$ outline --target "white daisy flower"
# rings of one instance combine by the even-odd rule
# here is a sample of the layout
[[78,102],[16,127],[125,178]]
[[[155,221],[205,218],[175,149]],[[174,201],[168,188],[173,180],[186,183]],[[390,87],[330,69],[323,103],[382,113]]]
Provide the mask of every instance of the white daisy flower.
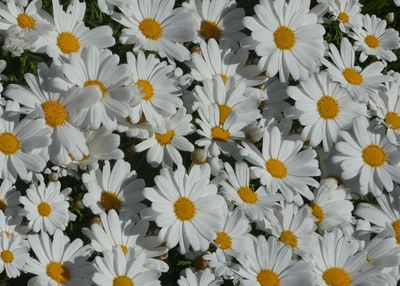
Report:
[[260,235],[257,239],[254,237],[242,246],[246,251],[246,255],[241,256],[236,258],[241,263],[232,269],[241,276],[240,285],[247,286],[256,286],[277,285],[285,286],[296,285],[313,285],[313,278],[308,265],[303,261],[297,261],[294,259],[293,250],[286,245],[280,242],[275,238],[271,236],[266,240],[265,236]]
[[396,55],[391,51],[400,48],[400,39],[398,31],[397,31],[392,28],[386,29],[386,21],[378,18],[374,15],[370,16],[365,14],[363,17],[363,28],[352,28],[354,32],[349,35],[355,39],[354,47],[356,51],[361,51],[360,57],[360,61],[364,62],[370,54],[380,59],[391,62],[397,59]]
[[155,177],[156,188],[145,188],[144,192],[144,196],[152,202],[151,211],[148,210],[150,218],[154,220],[161,229],[158,235],[161,241],[166,241],[167,248],[172,248],[179,243],[179,251],[183,253],[187,252],[190,245],[193,250],[206,250],[212,240],[216,239],[216,234],[218,230],[222,228],[223,220],[226,209],[226,204],[223,198],[217,194],[217,186],[210,182],[210,168],[208,164],[203,165],[194,165],[188,175],[186,169],[180,164],[175,172],[168,168],[161,169],[160,174]]
[[376,130],[371,130],[371,124],[365,117],[361,116],[356,119],[353,123],[353,134],[341,130],[340,135],[344,141],[338,142],[336,145],[337,152],[333,155],[332,160],[335,164],[339,164],[343,172],[342,176],[345,180],[355,177],[359,178],[360,187],[359,191],[362,196],[370,192],[377,196],[382,193],[383,187],[389,192],[393,190],[393,181],[400,183],[400,153],[396,147],[388,142],[381,128]]
[[266,76],[271,77],[279,72],[279,77],[282,82],[287,81],[290,73],[295,80],[301,79],[303,80],[307,79],[309,74],[316,69],[324,53],[323,36],[325,32],[323,25],[317,24],[318,16],[309,10],[309,0],[306,4],[301,1],[292,1],[288,3],[284,0],[279,0],[271,1],[263,0],[253,8],[256,14],[254,17],[245,17],[243,20],[244,25],[252,32],[251,37],[241,40],[242,47],[248,47],[255,50],[257,55],[261,57],[258,65],[261,70],[266,70]]
[[42,149],[48,147],[51,141],[49,136],[50,129],[45,126],[45,121],[42,119],[33,120],[25,118],[20,121],[18,115],[11,117],[6,116],[1,106],[0,108],[0,177],[15,182],[17,177],[23,180],[30,180],[33,172],[40,172],[46,167],[46,161],[37,153]]
[[11,181],[7,179],[4,179],[1,184],[0,187],[0,209],[8,216],[15,216],[18,212],[20,210],[19,203],[20,191],[17,190],[15,186],[13,186]]
[[163,117],[175,114],[177,109],[184,104],[180,98],[182,94],[182,90],[178,85],[173,74],[174,66],[168,64],[164,60],[162,62],[151,53],[147,58],[141,50],[136,57],[129,51],[126,56],[132,82],[141,92],[135,95],[138,99],[139,103],[130,110],[129,117],[131,122],[136,123],[140,122],[143,115],[145,120],[149,121],[153,125],[161,125],[163,121]]
[[[69,90],[73,86],[77,86],[82,89],[88,86],[93,86],[97,87],[97,91],[100,95],[100,99],[88,107],[84,112],[83,127],[88,127],[93,129],[97,129],[102,125],[107,129],[113,130],[117,128],[116,116],[127,117],[129,113],[127,102],[133,96],[132,89],[126,86],[129,82],[128,66],[125,64],[119,64],[119,56],[106,49],[99,49],[95,46],[91,46],[82,48],[79,53],[72,53],[67,61],[62,61],[62,69],[66,79],[56,78],[53,81],[54,86],[65,91]],[[84,97],[87,95],[83,94],[80,96]]]
[[318,2],[328,3],[329,7],[329,13],[333,16],[332,18],[339,21],[339,28],[343,33],[347,33],[349,30],[349,28],[356,28],[361,27],[363,22],[362,18],[361,9],[362,5],[359,2],[359,0],[335,0],[331,1],[325,0],[319,0]]
[[179,42],[186,42],[193,41],[196,36],[196,27],[194,17],[190,11],[183,7],[174,9],[175,0],[154,1],[142,0],[136,1],[123,2],[125,5],[118,6],[122,13],[113,13],[112,18],[126,27],[122,31],[120,38],[121,44],[134,44],[135,48],[139,48],[158,52],[161,57],[171,57],[179,61],[190,60],[190,52]]
[[270,129],[265,131],[263,139],[262,154],[253,143],[245,142],[241,144],[245,147],[241,151],[242,156],[251,163],[255,165],[251,169],[255,177],[260,178],[262,184],[266,186],[273,194],[279,189],[284,197],[289,202],[293,201],[300,206],[303,202],[301,195],[310,200],[314,199],[314,195],[310,190],[308,186],[318,187],[319,183],[310,176],[320,176],[320,171],[318,167],[318,162],[315,158],[317,153],[311,149],[304,150],[299,152],[303,145],[303,142],[299,140],[293,141],[282,138],[279,128],[275,126]]
[[119,247],[112,250],[107,250],[103,253],[104,257],[97,256],[94,263],[95,271],[92,279],[96,286],[113,286],[134,285],[153,286],[162,285],[158,279],[162,273],[157,270],[145,268],[144,264],[147,256],[143,253],[136,255],[132,249],[125,254],[123,252]]
[[123,133],[128,137],[130,137],[142,139],[147,139],[152,136],[153,131],[154,127],[150,122],[146,120],[146,118],[142,112],[142,115],[137,123],[133,123],[130,117],[129,116],[124,120],[119,120],[118,132]]
[[367,261],[374,267],[378,269],[384,269],[384,272],[387,272],[388,268],[396,267],[400,265],[400,247],[396,243],[396,239],[392,237],[384,238],[377,236],[370,240],[369,240],[363,248],[363,250],[367,251]]
[[21,225],[23,217],[20,215],[13,216],[9,216],[5,215],[1,210],[0,212],[0,234],[5,233],[9,238],[11,234],[14,234],[19,235],[25,237],[26,233],[28,232],[28,228],[24,225],[23,226]]
[[57,61],[62,58],[68,57],[71,53],[79,52],[81,48],[93,45],[99,48],[107,48],[112,46],[115,44],[115,40],[112,35],[112,30],[110,26],[105,25],[90,29],[86,27],[83,20],[86,9],[86,3],[78,0],[74,0],[69,4],[66,13],[63,9],[58,0],[52,0],[52,4],[54,20],[54,28],[55,30],[45,37],[43,37],[47,47],[47,54],[55,60]]
[[232,41],[233,47],[236,47],[238,42],[246,35],[240,31],[245,28],[242,23],[242,19],[245,15],[245,12],[243,8],[237,8],[236,0],[207,0],[203,1],[199,0],[191,0],[187,3],[183,2],[182,6],[189,8],[193,13],[196,23],[196,28],[198,35],[196,39],[192,41],[196,43],[203,41],[207,41],[211,39],[222,41]]
[[47,232],[52,235],[57,229],[65,230],[69,221],[75,221],[76,216],[69,211],[69,204],[67,201],[72,190],[71,188],[67,188],[60,192],[61,184],[50,184],[46,187],[42,182],[40,185],[31,184],[29,188],[26,191],[26,196],[21,196],[19,200],[24,206],[21,212],[26,217],[29,222],[28,226],[35,232]]
[[351,44],[348,39],[344,37],[341,41],[340,49],[340,53],[334,44],[329,45],[330,50],[329,55],[334,64],[325,59],[322,59],[322,63],[328,68],[328,72],[332,80],[338,82],[349,91],[350,95],[356,100],[360,102],[367,102],[369,98],[373,100],[377,97],[377,92],[383,82],[391,81],[391,76],[382,75],[381,71],[385,68],[382,62],[375,62],[369,65],[362,70],[361,68],[355,65],[355,52]]
[[224,164],[225,170],[225,179],[220,182],[224,195],[229,202],[232,202],[239,208],[249,217],[251,221],[262,220],[266,217],[272,215],[273,208],[278,206],[275,202],[283,198],[279,195],[272,195],[267,193],[263,187],[259,187],[255,193],[250,186],[250,170],[246,162],[235,162],[235,172],[229,163],[225,162]]
[[28,239],[30,246],[37,258],[29,258],[23,270],[36,275],[28,281],[28,285],[35,286],[73,286],[77,285],[88,286],[92,285],[91,278],[93,272],[91,262],[87,261],[91,255],[92,251],[89,245],[83,246],[82,239],[76,239],[71,242],[68,236],[65,236],[60,229],[56,229],[52,240],[46,232],[41,232],[41,234],[29,235]]
[[270,118],[275,118],[279,120],[283,120],[283,113],[286,108],[291,105],[285,101],[289,97],[287,91],[288,83],[281,83],[278,77],[272,77],[266,82],[262,88],[261,101],[259,107],[262,111],[262,115],[266,122],[270,122]]
[[306,126],[302,130],[302,138],[304,141],[309,140],[309,143],[313,148],[322,142],[324,151],[328,152],[337,141],[338,137],[338,131],[345,130],[350,128],[353,120],[360,115],[366,115],[367,106],[353,101],[345,89],[340,87],[338,84],[330,81],[327,72],[323,71],[313,75],[306,81],[300,82],[299,86],[292,86],[288,87],[287,92],[291,98],[295,100],[295,105],[296,109],[293,112],[303,126]]
[[22,236],[16,233],[6,235],[6,233],[2,233],[0,236],[0,273],[5,270],[8,278],[14,278],[20,276],[22,268],[23,268],[29,257],[29,246],[26,240],[24,240]]
[[220,285],[224,282],[223,281],[222,279],[217,279],[210,269],[208,268],[203,271],[199,271],[194,273],[192,269],[188,268],[186,268],[183,276],[182,274],[177,282],[178,286],[215,286]]
[[145,183],[143,179],[138,179],[136,171],[132,170],[130,164],[121,159],[118,159],[111,170],[109,161],[104,161],[103,169],[90,170],[90,172],[82,175],[82,182],[89,191],[84,196],[82,201],[85,206],[90,208],[93,213],[97,215],[105,211],[112,209],[125,213],[136,220],[138,219],[138,213],[145,207],[141,202],[144,198],[142,193]]
[[183,107],[178,109],[177,113],[169,118],[165,118],[164,124],[158,128],[155,128],[153,135],[135,146],[135,151],[140,152],[149,149],[146,155],[147,162],[152,166],[155,167],[161,164],[172,167],[174,164],[178,165],[182,164],[182,157],[179,151],[193,152],[194,147],[189,140],[184,137],[194,132],[194,127],[192,123],[192,116],[186,113],[186,109]]

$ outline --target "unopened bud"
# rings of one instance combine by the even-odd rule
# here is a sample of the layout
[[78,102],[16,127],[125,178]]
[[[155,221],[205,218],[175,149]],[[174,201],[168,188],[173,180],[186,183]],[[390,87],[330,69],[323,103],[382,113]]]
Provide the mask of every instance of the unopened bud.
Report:
[[208,158],[207,153],[208,152],[203,149],[197,148],[191,153],[191,158],[193,163],[196,164],[201,165],[206,163]]
[[83,204],[81,199],[76,199],[75,202],[75,206],[80,210],[84,210],[85,208]]
[[255,143],[259,141],[262,138],[263,134],[260,128],[259,128],[255,126],[249,126],[245,131],[245,136],[247,140],[253,143]]
[[207,268],[209,263],[209,261],[202,258],[202,256],[196,256],[193,262],[193,265],[196,270],[203,270]]
[[103,227],[102,221],[101,220],[99,216],[96,216],[92,218],[90,222],[90,225],[97,224],[102,227]]
[[52,182],[57,182],[59,180],[59,176],[58,173],[54,172],[51,172],[49,175],[49,181]]
[[191,53],[196,53],[200,55],[201,56],[203,55],[200,47],[199,46],[195,46],[191,48]]
[[386,21],[390,24],[393,23],[394,19],[394,12],[389,12],[385,17]]

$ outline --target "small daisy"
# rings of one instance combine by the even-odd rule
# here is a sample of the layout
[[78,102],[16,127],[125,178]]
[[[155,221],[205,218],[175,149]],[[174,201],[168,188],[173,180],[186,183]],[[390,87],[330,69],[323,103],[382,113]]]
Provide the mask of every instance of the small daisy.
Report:
[[242,19],[245,15],[245,12],[243,8],[237,8],[236,0],[208,0],[204,1],[198,0],[190,0],[189,3],[183,3],[182,6],[189,8],[194,15],[198,35],[196,40],[192,40],[196,43],[213,39],[221,41],[233,41],[232,46],[237,46],[237,43],[246,35],[240,31],[245,28],[242,23]]
[[262,154],[253,143],[245,142],[241,144],[245,147],[241,151],[242,156],[251,163],[256,165],[250,168],[254,172],[254,176],[261,179],[261,183],[267,187],[273,194],[279,189],[288,202],[294,201],[300,206],[303,202],[301,195],[312,201],[314,197],[308,186],[318,187],[319,183],[310,176],[320,176],[320,171],[318,167],[318,162],[315,158],[317,153],[311,149],[304,150],[299,152],[303,145],[303,142],[299,140],[293,141],[282,138],[279,128],[275,126],[270,129],[265,131],[263,139]]
[[358,176],[360,185],[360,194],[364,195],[370,192],[376,195],[381,194],[384,187],[389,192],[393,190],[393,181],[400,183],[400,168],[399,164],[400,158],[398,149],[387,141],[382,129],[371,130],[371,123],[363,116],[357,118],[353,123],[353,130],[352,134],[341,130],[340,135],[344,141],[338,142],[336,145],[337,152],[333,155],[332,159],[334,163],[339,164],[343,171],[342,175],[345,180]]
[[169,118],[166,118],[163,127],[155,128],[153,135],[149,138],[140,143],[135,146],[135,151],[140,152],[149,149],[146,155],[147,162],[152,166],[155,167],[161,164],[172,167],[174,164],[178,165],[182,164],[182,157],[179,151],[193,152],[194,146],[184,137],[194,132],[194,127],[192,123],[192,116],[186,113],[186,109],[183,107],[178,109],[177,113]]
[[358,29],[353,29],[355,32],[349,35],[355,39],[355,51],[361,51],[360,57],[360,61],[364,62],[370,54],[371,55],[376,56],[378,60],[380,59],[391,62],[397,59],[396,55],[391,51],[400,48],[400,40],[398,31],[397,31],[392,28],[386,29],[386,21],[378,18],[374,15],[370,16],[365,14],[363,17],[363,27]]
[[111,209],[126,213],[137,221],[138,217],[138,213],[145,207],[141,202],[144,198],[142,193],[145,183],[143,179],[137,179],[137,174],[135,170],[131,170],[130,164],[121,159],[116,161],[116,162],[111,170],[109,161],[104,161],[103,169],[90,170],[90,172],[82,175],[82,179],[83,183],[89,192],[85,194],[82,201],[85,206],[90,208],[92,212],[96,215]]
[[301,79],[304,80],[308,78],[309,73],[317,68],[320,60],[323,56],[324,52],[323,36],[325,32],[323,26],[317,23],[318,18],[316,14],[310,12],[309,7],[301,1],[292,1],[288,3],[284,0],[278,0],[274,1],[263,1],[254,7],[255,17],[244,17],[243,22],[246,27],[252,32],[251,37],[243,39],[241,43],[242,47],[254,49],[261,58],[258,65],[261,70],[266,70],[266,76],[271,77],[279,72],[279,77],[282,82],[287,82],[290,73],[295,80]]
[[372,264],[375,268],[380,269],[384,269],[390,267],[396,267],[400,265],[400,247],[396,243],[396,239],[392,237],[384,238],[377,236],[370,240],[369,240],[363,248],[363,250],[367,251],[367,261]]
[[20,191],[17,190],[15,186],[13,186],[11,181],[7,179],[4,179],[1,184],[0,187],[0,208],[7,216],[12,215],[10,216],[15,216],[18,212],[20,210],[19,203]]
[[24,237],[28,231],[28,229],[25,225],[21,225],[23,217],[23,216],[19,215],[15,216],[6,216],[1,210],[0,213],[0,234],[5,233],[8,237],[12,234],[17,234]]
[[92,251],[89,245],[83,246],[82,239],[76,239],[71,242],[68,236],[65,236],[61,230],[57,228],[52,240],[46,232],[27,236],[31,248],[36,257],[28,259],[23,271],[37,275],[28,281],[28,285],[35,286],[73,286],[78,285],[87,286],[91,286],[91,277],[93,272],[91,262],[87,261],[91,255]]
[[14,278],[20,276],[22,268],[23,268],[29,257],[29,246],[26,240],[24,240],[22,236],[16,233],[6,235],[6,233],[2,233],[0,236],[0,274],[5,269],[7,277]]
[[218,280],[209,268],[208,268],[203,271],[199,271],[195,273],[194,273],[192,269],[188,268],[186,268],[183,276],[182,274],[177,282],[178,286],[215,286],[223,284],[223,280],[219,279]]
[[31,184],[29,188],[26,191],[26,196],[21,196],[20,201],[24,206],[21,213],[26,217],[29,222],[29,228],[36,232],[42,231],[52,234],[58,229],[65,230],[69,221],[75,221],[76,216],[69,211],[68,195],[71,193],[72,189],[68,188],[60,192],[61,184],[50,184],[46,187],[42,182],[40,185]]
[[121,44],[134,44],[135,48],[139,48],[158,52],[161,57],[172,57],[179,61],[190,60],[190,52],[179,42],[186,42],[193,41],[196,36],[196,26],[194,17],[188,9],[182,7],[174,9],[175,0],[152,1],[142,0],[130,1],[118,6],[122,13],[113,13],[112,18],[126,27],[122,31],[120,38]]
[[338,131],[345,130],[350,128],[353,120],[360,115],[366,115],[366,106],[362,104],[353,101],[345,89],[341,88],[338,84],[330,81],[327,72],[323,71],[313,75],[306,81],[300,82],[300,86],[292,86],[288,87],[287,92],[291,98],[295,100],[296,111],[294,111],[294,115],[299,118],[300,122],[304,127],[302,131],[302,138],[304,141],[309,140],[309,144],[314,147],[322,142],[324,151],[328,152],[336,142],[338,138]]
[[143,253],[136,255],[133,250],[129,250],[125,255],[122,250],[120,247],[119,247],[112,250],[107,250],[103,253],[104,257],[97,256],[94,263],[95,271],[92,279],[96,286],[120,286],[127,285],[160,286],[161,284],[158,279],[162,273],[157,270],[144,268],[144,264],[147,256]]
[[168,168],[161,169],[160,174],[155,177],[156,188],[145,188],[144,192],[144,196],[152,202],[151,211],[152,218],[161,229],[158,235],[161,241],[166,241],[167,248],[172,248],[179,243],[179,251],[183,253],[187,252],[190,246],[195,250],[205,250],[209,247],[209,243],[216,238],[217,231],[222,228],[223,220],[226,209],[226,205],[223,197],[217,195],[217,186],[210,182],[210,168],[208,164],[203,165],[194,165],[188,175],[186,169],[180,164],[175,172]]
[[270,236],[268,239],[261,235],[256,238],[250,239],[242,248],[246,250],[246,254],[237,258],[240,265],[234,266],[233,270],[241,276],[240,285],[247,286],[256,286],[278,285],[282,286],[299,285],[313,285],[313,278],[310,269],[306,262],[302,261],[297,261],[294,259],[293,250],[286,245],[280,242],[275,238]]
[[356,100],[360,102],[367,102],[369,98],[372,100],[377,97],[377,92],[383,83],[391,80],[390,76],[383,75],[381,72],[384,68],[384,64],[381,62],[375,62],[369,65],[362,70],[361,68],[355,65],[355,52],[351,44],[348,39],[344,37],[341,41],[340,49],[340,53],[334,44],[329,45],[330,50],[329,55],[334,64],[325,59],[322,59],[322,63],[328,68],[328,73],[332,80],[338,82],[349,91],[350,95]]
[[332,14],[334,20],[338,20],[340,29],[343,33],[347,33],[349,30],[349,28],[356,28],[361,27],[363,22],[362,18],[361,9],[362,5],[359,2],[359,0],[337,0],[331,1],[321,0],[317,2],[327,3],[329,6],[329,13]]

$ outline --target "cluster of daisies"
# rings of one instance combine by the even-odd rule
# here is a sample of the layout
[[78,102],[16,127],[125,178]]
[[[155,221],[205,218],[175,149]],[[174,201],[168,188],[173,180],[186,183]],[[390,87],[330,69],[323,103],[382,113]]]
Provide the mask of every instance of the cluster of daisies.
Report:
[[[30,286],[80,285],[127,286],[173,285],[186,286],[238,285],[283,286],[335,286],[368,285],[396,286],[400,275],[400,73],[386,68],[395,61],[400,44],[399,33],[384,20],[372,15],[363,14],[359,0],[319,0],[316,6],[309,0],[261,0],[253,7],[254,15],[248,17],[235,0],[190,0],[178,5],[174,0],[98,0],[97,8],[111,23],[90,29],[87,24],[86,3],[74,0],[63,6],[58,0],[51,0],[51,9],[43,10],[41,0],[8,0],[0,2],[0,31],[3,51],[17,57],[29,53],[50,58],[51,62],[37,64],[35,73],[25,73],[23,82],[10,82],[6,73],[0,75],[0,270],[7,280],[25,275]],[[73,237],[66,235],[77,220],[77,209],[88,211],[93,219]],[[326,26],[336,25],[341,37],[337,44],[327,41]],[[182,257],[187,267],[179,273],[167,257],[173,255]],[[115,53],[115,45],[130,47],[126,54]],[[6,71],[7,61],[0,60],[0,72]],[[152,180],[137,175],[156,172]],[[177,276],[176,282],[162,279]]]

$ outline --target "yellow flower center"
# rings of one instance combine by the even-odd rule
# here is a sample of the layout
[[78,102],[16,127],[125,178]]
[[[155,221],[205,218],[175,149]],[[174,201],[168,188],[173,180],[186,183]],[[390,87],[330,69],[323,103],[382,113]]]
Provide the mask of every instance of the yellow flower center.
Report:
[[6,155],[12,155],[18,152],[19,149],[20,151],[20,144],[19,140],[13,133],[5,132],[1,134],[0,135],[0,151]]
[[102,95],[102,96],[100,100],[100,101],[103,100],[106,95],[106,89],[104,85],[101,81],[95,80],[89,80],[84,83],[84,87],[91,86],[93,85],[98,86],[101,91]]
[[67,118],[67,112],[64,106],[57,101],[49,101],[42,103],[41,107],[44,111],[46,124],[54,128],[58,126],[63,124]]
[[117,276],[119,277],[115,277],[113,281],[113,286],[134,286],[132,279],[126,276]]
[[276,159],[270,159],[264,164],[266,164],[266,168],[269,173],[270,173],[272,177],[281,179],[286,177],[287,175],[287,169],[286,167],[280,160]]
[[2,260],[3,260],[4,263],[9,263],[13,262],[14,258],[14,256],[12,252],[8,250],[3,250],[5,251],[2,251],[0,255]]
[[340,109],[338,102],[332,97],[327,95],[324,95],[317,103],[317,105],[318,111],[321,117],[322,118],[326,120],[333,119],[335,119],[339,113]]
[[226,130],[223,129],[219,127],[215,127],[211,129],[211,136],[214,140],[219,141],[224,141],[224,142],[229,140],[230,138],[230,133]]
[[39,215],[43,217],[47,217],[48,216],[51,214],[51,207],[48,203],[44,202],[41,202],[38,206],[37,208],[38,210]]
[[152,85],[146,80],[138,80],[136,84],[139,88],[142,87],[141,94],[145,94],[144,95],[142,98],[142,100],[146,100],[147,101],[151,99],[154,95],[154,90]]
[[121,202],[119,198],[116,193],[110,192],[104,192],[101,197],[100,202],[100,203],[104,209],[108,211],[109,209],[119,210],[121,206]]
[[394,130],[399,129],[400,129],[400,117],[398,113],[394,112],[388,112],[386,115],[385,119],[385,123],[392,126],[389,127]]
[[189,199],[185,197],[180,197],[174,204],[174,211],[177,218],[181,221],[191,221],[194,217],[196,213],[196,211],[195,204]]
[[152,40],[157,40],[162,37],[162,33],[163,31],[161,26],[158,22],[153,19],[149,18],[145,18],[147,19],[144,19],[140,22],[139,27],[140,30],[145,37]]
[[258,200],[258,195],[249,188],[247,187],[240,187],[237,192],[242,201],[249,204],[255,204]]
[[392,223],[393,230],[394,228],[396,238],[397,244],[400,244],[400,220],[398,220]]
[[339,12],[338,18],[341,22],[345,24],[346,23],[348,23],[350,19],[349,20],[349,15],[347,13],[343,12],[341,12],[340,14]]
[[342,73],[347,82],[353,85],[361,85],[361,84],[363,81],[363,76],[351,68],[346,68]]
[[368,47],[375,49],[379,46],[379,42],[378,38],[372,35],[367,35],[369,36],[366,36],[364,40]]
[[11,234],[7,231],[0,231],[0,233],[5,233],[8,238],[10,235]]
[[60,50],[65,54],[69,54],[74,52],[78,52],[80,48],[80,44],[78,39],[71,33],[67,32],[63,32],[58,35],[57,42],[57,44]]
[[348,286],[350,285],[352,281],[350,276],[347,271],[341,268],[335,267],[327,269],[323,274],[322,277],[325,282],[328,286]]
[[213,75],[216,77],[219,76],[222,78],[223,81],[225,85],[228,79],[228,77],[224,74],[220,73],[218,74]]
[[283,231],[280,236],[280,241],[294,248],[296,248],[298,243],[296,235],[291,231],[289,230],[285,230],[287,231]]
[[6,202],[2,199],[0,199],[0,209],[4,212],[7,206]]
[[220,115],[219,124],[222,125],[225,123],[227,117],[228,117],[232,110],[231,107],[227,106],[228,105],[221,104],[220,106],[219,104],[219,109]]
[[312,210],[312,215],[318,219],[318,220],[317,224],[320,225],[324,218],[324,216],[323,209],[317,204],[313,202],[310,205],[310,206]]
[[362,157],[365,163],[372,167],[379,167],[383,165],[386,161],[386,154],[385,152],[380,146],[376,145],[368,145],[362,152]]
[[366,259],[368,263],[370,263],[373,261],[371,259],[367,254]]
[[128,247],[124,246],[126,245],[119,244],[114,246],[117,247],[121,247],[121,248],[123,252],[125,256],[128,250]]
[[221,35],[221,31],[217,24],[215,22],[211,21],[204,21],[201,26],[200,28],[200,32],[203,37],[207,40],[211,39],[209,38],[219,39]]
[[47,265],[46,270],[46,272],[48,276],[54,280],[59,283],[66,283],[70,280],[71,276],[70,270],[69,269],[66,265],[59,262],[51,262]]
[[274,41],[277,47],[281,50],[291,50],[295,44],[296,42],[295,32],[286,26],[280,26],[273,34]]
[[273,270],[266,269],[262,269],[257,275],[257,280],[261,286],[279,286],[280,284],[280,280],[279,275],[272,271]]
[[22,28],[27,28],[30,30],[34,28],[36,22],[32,17],[25,13],[23,13],[18,15],[17,20],[18,26]]
[[226,249],[230,249],[232,246],[232,241],[229,235],[225,232],[222,231],[217,233],[217,237],[214,241],[215,244],[220,245],[219,247],[224,250]]
[[158,142],[161,146],[165,146],[171,143],[172,139],[174,138],[175,132],[174,130],[168,130],[167,132],[163,134],[155,133],[155,137]]

